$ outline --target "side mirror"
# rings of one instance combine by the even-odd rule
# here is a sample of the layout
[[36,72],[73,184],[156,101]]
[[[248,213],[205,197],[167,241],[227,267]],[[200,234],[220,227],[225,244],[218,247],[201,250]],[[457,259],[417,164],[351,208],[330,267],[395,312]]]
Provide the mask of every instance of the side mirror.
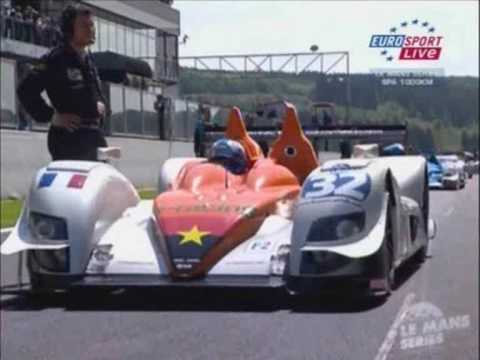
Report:
[[121,157],[121,149],[118,147],[101,147],[97,149],[97,156],[99,161],[107,161],[111,159],[120,159]]
[[437,234],[437,224],[435,220],[431,219],[429,219],[428,222],[428,239],[431,240],[435,238]]

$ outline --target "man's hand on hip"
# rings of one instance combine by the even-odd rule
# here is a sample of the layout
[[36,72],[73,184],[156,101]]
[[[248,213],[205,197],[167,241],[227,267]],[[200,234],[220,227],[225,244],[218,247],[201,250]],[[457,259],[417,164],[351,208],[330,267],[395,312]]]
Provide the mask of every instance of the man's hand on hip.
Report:
[[69,113],[55,113],[52,120],[52,125],[58,127],[64,128],[69,131],[72,132],[78,129],[80,125],[81,121],[81,119],[78,115]]
[[99,114],[101,117],[105,116],[106,108],[104,103],[99,101],[97,103],[97,110]]

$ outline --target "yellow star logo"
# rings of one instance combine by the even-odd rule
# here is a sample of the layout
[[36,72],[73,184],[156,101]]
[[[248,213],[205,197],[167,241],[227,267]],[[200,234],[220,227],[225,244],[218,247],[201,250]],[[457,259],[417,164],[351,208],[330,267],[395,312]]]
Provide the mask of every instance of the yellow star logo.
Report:
[[203,244],[202,241],[202,237],[203,237],[210,234],[210,232],[205,232],[199,231],[196,225],[190,230],[185,232],[177,232],[184,237],[180,241],[179,245],[183,245],[191,242],[200,246],[204,245]]

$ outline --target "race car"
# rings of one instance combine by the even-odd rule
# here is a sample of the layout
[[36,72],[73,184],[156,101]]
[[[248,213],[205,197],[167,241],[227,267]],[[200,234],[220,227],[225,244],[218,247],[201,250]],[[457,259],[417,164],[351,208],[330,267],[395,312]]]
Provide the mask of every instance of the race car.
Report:
[[470,179],[471,179],[476,172],[475,169],[475,162],[474,160],[475,158],[473,153],[466,151],[464,152],[463,153],[463,157],[465,164],[465,172],[469,180]]
[[[272,144],[267,158],[263,157],[261,149],[247,132],[239,110],[233,108],[222,139],[216,141],[208,158],[171,158],[162,166],[159,178],[159,195],[152,201],[140,201],[136,190],[126,177],[110,165],[98,162],[63,161],[53,162],[38,172],[33,181],[21,215],[14,229],[0,249],[2,254],[26,253],[32,291],[49,291],[79,287],[111,288],[147,286],[285,287],[292,293],[327,290],[324,283],[359,285],[370,293],[389,294],[393,286],[395,270],[407,259],[415,255],[422,261],[427,255],[429,240],[435,233],[434,222],[429,219],[426,163],[423,158],[413,156],[338,160],[320,166],[315,151],[303,132],[294,107],[286,102],[282,133]],[[343,128],[340,135],[363,136],[362,131]],[[363,132],[370,137],[380,129]],[[330,128],[327,136],[334,136]]]
[[457,190],[465,187],[466,181],[466,176],[464,167],[465,163],[456,155],[438,155],[437,158],[440,163],[442,167],[443,173],[443,187],[447,189],[452,189]]
[[443,188],[443,169],[441,164],[438,160],[436,156],[432,154],[432,155],[427,156],[428,179],[429,189],[439,189]]

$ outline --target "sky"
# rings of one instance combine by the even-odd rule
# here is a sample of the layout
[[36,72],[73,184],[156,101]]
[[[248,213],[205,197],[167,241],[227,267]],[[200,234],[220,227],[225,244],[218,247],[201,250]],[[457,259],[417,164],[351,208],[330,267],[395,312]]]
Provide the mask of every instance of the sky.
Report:
[[[173,7],[180,11],[181,23],[181,34],[187,34],[189,38],[185,44],[180,45],[180,56],[192,56],[226,54],[263,53],[308,52],[312,44],[318,45],[320,51],[349,51],[351,72],[368,72],[373,68],[443,68],[446,75],[460,75],[479,76],[479,1],[298,1],[221,1],[175,0]],[[397,61],[398,51],[393,61],[388,62],[379,49],[368,48],[372,34],[389,34],[392,27],[407,35],[427,35],[444,36],[441,41],[442,51],[438,61]],[[419,25],[426,21],[435,30],[431,34]],[[420,20],[418,26],[411,23],[416,19]],[[401,28],[402,22],[407,22],[408,26]]]

